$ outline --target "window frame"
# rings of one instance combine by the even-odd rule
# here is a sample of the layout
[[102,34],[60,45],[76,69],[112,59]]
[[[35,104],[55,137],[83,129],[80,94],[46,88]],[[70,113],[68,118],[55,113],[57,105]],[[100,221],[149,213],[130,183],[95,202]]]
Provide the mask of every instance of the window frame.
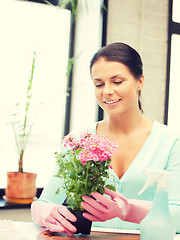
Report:
[[170,81],[170,69],[171,53],[172,39],[172,35],[175,34],[180,35],[180,23],[176,22],[173,21],[173,16],[172,18],[173,10],[173,0],[169,0],[169,5],[168,22],[168,43],[167,60],[167,64],[166,79],[166,83],[165,100],[165,105],[164,120],[164,124],[166,124],[167,126],[168,121],[168,117],[169,103],[169,99]]

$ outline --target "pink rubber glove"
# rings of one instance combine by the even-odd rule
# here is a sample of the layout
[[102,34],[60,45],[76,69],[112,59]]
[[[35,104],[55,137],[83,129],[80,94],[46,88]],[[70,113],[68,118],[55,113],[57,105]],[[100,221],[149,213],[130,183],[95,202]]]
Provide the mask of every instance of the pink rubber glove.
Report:
[[75,222],[77,219],[65,206],[52,203],[42,202],[38,201],[34,201],[31,205],[31,214],[34,221],[39,225],[45,227],[50,231],[53,232],[57,232],[64,233],[72,237],[77,230],[68,220]]
[[132,200],[126,199],[123,195],[118,192],[111,191],[105,188],[105,194],[109,195],[112,198],[110,199],[103,195],[97,192],[95,192],[91,193],[91,194],[93,198],[89,197],[85,195],[81,198],[85,201],[81,203],[81,205],[85,210],[89,212],[89,213],[86,212],[82,214],[86,218],[92,221],[98,221],[103,222],[111,219],[117,217],[119,217],[121,220],[136,223],[140,223],[142,219],[146,216],[150,209],[152,205],[152,202],[148,201],[140,200]]

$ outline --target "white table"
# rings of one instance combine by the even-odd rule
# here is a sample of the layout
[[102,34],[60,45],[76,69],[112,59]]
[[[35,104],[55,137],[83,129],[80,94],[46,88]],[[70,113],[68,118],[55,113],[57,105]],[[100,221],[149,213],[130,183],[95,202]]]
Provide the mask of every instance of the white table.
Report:
[[[12,221],[14,227],[29,240],[37,240],[37,235],[41,232],[45,230],[46,229],[37,226],[33,223],[29,222],[26,222]],[[130,233],[139,234],[140,232],[136,230],[134,231],[130,231],[121,229],[119,230],[115,229],[111,231],[113,232],[126,233]],[[106,231],[110,232],[109,231],[111,230],[106,229],[92,228],[93,231],[97,231],[101,230],[105,232]],[[180,240],[180,234],[176,234],[174,240]]]

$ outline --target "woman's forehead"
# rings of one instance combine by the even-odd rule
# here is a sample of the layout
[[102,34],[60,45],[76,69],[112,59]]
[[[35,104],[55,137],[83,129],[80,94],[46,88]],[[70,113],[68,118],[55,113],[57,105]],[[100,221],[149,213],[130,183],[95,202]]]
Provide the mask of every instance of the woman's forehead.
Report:
[[100,76],[109,75],[109,77],[114,78],[118,75],[125,76],[123,75],[128,74],[130,73],[129,68],[125,65],[119,62],[109,61],[108,61],[104,59],[101,59],[94,63],[91,70],[91,75],[93,79],[100,78]]

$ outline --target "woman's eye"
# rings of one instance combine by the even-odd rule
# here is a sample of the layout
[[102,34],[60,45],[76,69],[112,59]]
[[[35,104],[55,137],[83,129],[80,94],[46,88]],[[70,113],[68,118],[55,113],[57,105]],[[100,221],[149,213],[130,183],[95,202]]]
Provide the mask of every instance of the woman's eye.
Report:
[[99,87],[100,87],[104,85],[105,84],[99,84],[94,86]]
[[113,82],[116,84],[120,84],[124,81],[116,81],[118,82]]

